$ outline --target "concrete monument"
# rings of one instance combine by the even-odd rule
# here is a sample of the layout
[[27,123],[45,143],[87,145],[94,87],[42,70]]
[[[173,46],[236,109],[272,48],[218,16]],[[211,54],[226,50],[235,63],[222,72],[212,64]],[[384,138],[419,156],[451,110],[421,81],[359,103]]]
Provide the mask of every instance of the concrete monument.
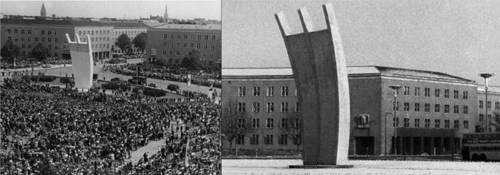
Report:
[[323,8],[327,26],[327,29],[314,31],[311,19],[306,8],[299,9],[298,11],[304,33],[292,34],[283,12],[278,12],[275,16],[282,34],[287,50],[295,79],[303,121],[303,165],[289,167],[311,167],[315,168],[330,167],[346,168],[352,166],[346,165],[348,152],[350,124],[350,109],[349,92],[347,70],[339,28],[332,5],[327,3]]
[[93,60],[90,36],[88,34],[86,37],[86,42],[80,41],[79,35],[75,35],[75,42],[72,42],[68,34],[66,34],[67,39],[71,56],[73,73],[74,73],[75,83],[76,88],[83,91],[87,91],[92,86],[93,64]]

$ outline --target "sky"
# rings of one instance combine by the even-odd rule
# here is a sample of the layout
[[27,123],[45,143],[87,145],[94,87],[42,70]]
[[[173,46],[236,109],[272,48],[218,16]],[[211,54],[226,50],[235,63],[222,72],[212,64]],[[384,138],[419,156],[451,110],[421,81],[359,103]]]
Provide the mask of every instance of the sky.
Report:
[[48,17],[54,14],[60,17],[88,17],[99,18],[104,17],[124,19],[137,19],[140,17],[146,18],[150,15],[156,16],[157,15],[163,16],[165,11],[165,6],[168,5],[168,13],[169,17],[179,19],[185,19],[202,18],[220,20],[221,18],[221,0],[185,0],[181,1],[167,0],[150,0],[120,1],[114,0],[74,1],[6,1],[2,0],[0,3],[0,12],[5,14],[22,15],[39,16],[42,4],[42,2],[45,6]]
[[280,0],[266,1],[222,0],[222,19],[223,23],[222,44],[222,67],[291,67],[280,30],[273,14],[283,11],[291,28],[294,33],[302,32],[297,10],[306,6],[313,21],[314,30],[321,30],[326,28],[322,7],[323,4],[332,3],[338,20],[345,53],[345,58],[348,66],[374,65],[434,71],[442,72],[476,81],[480,84],[484,84],[484,80],[477,75],[484,72],[497,74],[490,79],[490,85],[500,86],[500,9],[500,0],[487,0],[479,2],[466,0],[446,0],[442,1],[428,0],[328,0]]

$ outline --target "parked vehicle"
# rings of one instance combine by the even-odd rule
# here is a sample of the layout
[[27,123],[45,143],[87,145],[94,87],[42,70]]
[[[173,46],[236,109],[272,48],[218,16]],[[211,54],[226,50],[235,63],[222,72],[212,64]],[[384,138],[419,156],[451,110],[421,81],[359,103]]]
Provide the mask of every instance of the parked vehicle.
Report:
[[167,87],[167,89],[173,92],[176,91],[174,92],[178,92],[180,88],[179,87],[178,85],[173,84],[169,84]]

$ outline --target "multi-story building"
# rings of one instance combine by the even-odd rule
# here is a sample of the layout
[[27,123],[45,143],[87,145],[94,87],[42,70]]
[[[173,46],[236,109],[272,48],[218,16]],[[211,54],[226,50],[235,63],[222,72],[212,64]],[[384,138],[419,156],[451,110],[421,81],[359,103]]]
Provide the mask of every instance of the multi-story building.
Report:
[[178,65],[182,63],[182,60],[187,53],[194,49],[201,51],[202,57],[201,62],[209,67],[221,67],[221,25],[187,25],[165,24],[159,26],[148,28],[147,33],[148,39],[148,43],[146,47],[147,57],[149,61],[160,61],[168,65]]
[[71,21],[72,25],[73,23],[75,33],[79,35],[79,36],[83,42],[87,42],[86,35],[90,35],[92,47],[92,52],[94,59],[110,58],[111,52],[111,48],[114,44],[113,35],[113,25],[99,22],[95,21]]
[[[351,108],[351,124],[349,154],[393,154],[397,150],[398,154],[420,154],[424,153],[433,154],[442,154],[452,152],[458,152],[460,144],[460,138],[463,133],[474,132],[477,110],[477,85],[474,81],[438,72],[376,66],[362,66],[360,67],[348,67]],[[252,69],[237,68],[239,69],[223,69],[223,108],[229,107],[227,102],[233,101],[238,111],[247,113],[248,119],[261,124],[251,124],[254,128],[252,132],[235,140],[235,144],[244,149],[295,149],[297,140],[286,141],[287,128],[278,127],[301,116],[292,72],[290,68]],[[401,87],[397,92],[396,103],[394,103],[394,91],[391,85],[397,85]],[[267,111],[266,106],[274,103],[276,110]],[[223,148],[227,149],[228,141],[222,140]],[[274,89],[275,95],[268,96],[269,89]],[[263,110],[255,110],[256,106],[263,108]]]
[[31,50],[39,43],[41,43],[49,49],[48,57],[64,58],[69,59],[70,55],[67,45],[66,32],[73,40],[75,32],[73,24],[69,21],[40,20],[11,19],[1,19],[1,43],[2,47],[8,40],[10,40],[21,48],[21,57],[29,57]]
[[[118,46],[114,44],[118,39],[119,35],[125,34],[129,37],[131,42],[133,41],[136,36],[142,33],[147,33],[147,28],[149,28],[149,26],[141,22],[137,21],[126,22],[120,21],[117,22],[113,21],[105,21],[107,22],[103,22],[114,26],[113,29],[113,39],[112,37],[113,43],[113,54],[122,54],[124,53]],[[132,45],[132,47],[131,52],[136,54],[140,51]]]
[[[477,115],[478,119],[476,125],[478,132],[485,132],[487,131],[486,127],[489,123],[489,132],[500,132],[500,87],[496,86],[488,86],[488,99],[485,103],[486,95],[485,86],[478,86],[478,113]],[[488,117],[486,119],[485,115],[486,111],[488,113]]]

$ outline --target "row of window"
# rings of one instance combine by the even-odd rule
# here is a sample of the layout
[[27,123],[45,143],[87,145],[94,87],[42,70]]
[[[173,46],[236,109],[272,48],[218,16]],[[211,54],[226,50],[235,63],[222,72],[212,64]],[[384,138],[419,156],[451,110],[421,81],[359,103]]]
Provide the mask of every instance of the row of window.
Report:
[[[413,127],[417,128],[421,127],[420,124],[420,118],[415,118],[414,120]],[[431,124],[431,119],[424,119],[424,128],[430,128]],[[435,119],[434,122],[434,128],[440,128],[441,126],[441,120],[439,119]],[[460,121],[458,120],[454,120],[453,123],[453,128],[455,129],[459,129],[460,125]],[[397,118],[393,118],[393,127],[399,127],[399,118],[395,117]],[[404,118],[404,123],[403,127],[410,127],[410,119],[408,118]],[[444,120],[444,128],[450,129],[450,120]],[[468,120],[464,120],[463,123],[463,129],[467,129],[469,128],[469,124]]]
[[[171,42],[173,43],[164,42],[163,45],[163,46],[168,47],[174,48],[175,47],[181,48],[181,47],[185,48],[190,47],[190,48],[194,48],[195,44],[196,43],[175,43]],[[201,49],[202,47],[201,43],[197,43],[196,46],[196,48]],[[215,50],[215,45],[213,44],[211,44],[210,47],[213,50]],[[209,44],[204,44],[204,48],[207,49],[209,48]]]
[[[188,40],[186,39],[188,39],[188,35],[183,35],[183,38],[182,35],[168,34],[164,34],[164,39],[169,39],[170,36],[170,39],[176,39],[174,38],[180,39]],[[193,40],[197,37],[198,40],[202,40],[204,38],[205,40],[209,40],[210,36],[208,35],[189,35],[191,36],[191,40]],[[213,35],[211,36],[212,40],[216,40],[216,35]]]
[[[26,40],[24,37],[18,38],[14,38],[14,39],[13,41],[11,36],[7,36],[7,39],[15,42],[22,41],[20,42],[28,41],[26,42],[31,42],[31,37],[27,37]],[[41,43],[42,42],[45,42],[46,37],[34,37],[34,42],[38,42],[40,38]],[[47,42],[52,42],[52,38],[47,38]],[[59,38],[54,38],[54,42],[59,42]]]
[[[438,112],[437,113],[441,112],[441,104],[434,104],[434,112]],[[421,107],[420,103],[414,103],[414,108],[413,108],[415,112],[419,112],[421,108]],[[431,104],[429,103],[424,103],[424,111],[426,112],[430,112]],[[450,113],[450,108],[451,106],[447,104],[445,104],[443,108],[444,113]],[[403,110],[406,111],[410,111],[410,103],[408,102],[404,102],[404,106]],[[464,105],[462,108],[462,113],[464,114],[468,114],[468,109],[469,109],[467,105]],[[459,112],[459,105],[454,105],[453,108],[453,113],[458,114]],[[394,107],[397,112],[399,109],[399,102],[397,102],[395,107]]]
[[[59,56],[58,52],[53,52],[53,54],[50,53],[50,51],[47,56],[48,57],[52,57],[52,54],[54,57],[58,57]],[[29,56],[31,52],[21,51],[21,56]]]
[[[35,45],[30,44],[21,44],[21,47],[22,49],[27,48],[33,48],[31,47]],[[59,47],[64,48],[67,46],[65,45],[60,45],[62,46],[54,45],[53,49],[56,50],[60,49],[59,48]],[[52,45],[47,45],[47,48],[50,50],[52,50]]]
[[[282,145],[286,145],[288,144],[288,140],[289,138],[292,139],[294,145],[300,145],[301,143],[301,135],[286,134],[282,134],[278,136],[278,144]],[[266,134],[268,135],[264,135],[264,144],[267,145],[271,145],[275,144],[274,139],[274,135],[270,134]],[[259,145],[260,140],[258,134],[252,134],[249,139],[251,145]],[[238,135],[236,139],[236,144],[240,145],[244,145],[245,143],[245,136],[243,135]]]
[[[11,33],[18,34],[16,33],[25,34],[33,34],[37,35],[38,33],[37,29],[32,31],[31,29],[7,29],[7,33]],[[50,35],[52,34],[57,35],[57,30],[40,30],[40,34],[45,34]]]
[[122,34],[127,34],[128,36],[132,35],[136,35],[135,36],[140,34],[141,33],[146,33],[147,31],[145,30],[143,31],[115,31],[115,36],[117,36],[117,37]]
[[110,31],[108,30],[91,30],[89,31],[79,31],[78,35],[79,34],[80,35],[84,34],[82,35],[95,35],[93,34],[99,35],[103,35],[104,33],[104,35],[108,34],[109,36]]
[[[479,122],[480,122],[484,121],[484,114],[479,114]],[[493,121],[500,121],[500,114],[495,114],[495,120]],[[492,114],[488,114],[488,120],[491,121]],[[500,128],[499,126],[498,128]]]
[[[403,94],[405,95],[409,95],[411,94],[410,89],[412,89],[408,86],[403,86]],[[429,88],[424,88],[424,96],[426,97],[430,97],[431,95],[431,89]],[[444,89],[444,95],[443,93],[444,98],[450,98],[450,89]],[[414,87],[414,96],[420,96],[420,87]],[[434,92],[434,96],[436,97],[440,97],[441,95],[441,89],[435,89]],[[459,99],[459,90],[453,90],[453,98],[458,99]],[[462,98],[464,99],[468,99],[468,91],[463,91],[462,94]]]
[[[189,51],[187,50],[182,51],[178,50],[168,50],[170,52],[167,52],[167,50],[163,50],[163,52],[162,50],[163,55],[175,55],[179,56],[183,55],[187,55]],[[215,54],[213,53],[208,54],[204,53],[203,54],[202,53],[203,57],[204,58],[214,58],[215,56]]]
[[[267,86],[266,95],[266,96],[270,96],[268,97],[274,96],[275,88],[272,86],[268,87]],[[288,96],[289,94],[289,87],[287,86],[281,86],[281,96]],[[261,88],[256,86],[254,86],[252,92],[253,96],[260,96],[261,94]],[[238,96],[246,96],[246,87],[238,87]],[[295,95],[297,95],[297,90],[295,90]]]
[[[282,128],[295,128],[293,129],[301,128],[301,122],[299,118],[281,118],[281,122],[279,123],[279,127]],[[260,127],[260,120],[259,118],[255,118],[251,119],[250,123],[247,123],[251,126],[246,126],[247,122],[244,118],[240,118],[238,119],[237,120],[237,127],[240,128],[250,127],[255,129]],[[265,121],[265,127],[268,128],[274,128],[274,118],[267,118]]]
[[[479,108],[482,108],[480,109],[484,108],[484,102],[483,100],[479,100]],[[491,101],[487,101],[486,107],[489,109],[491,109],[492,105],[491,107],[492,102]],[[495,102],[495,109],[500,109],[500,102]]]
[[[261,110],[261,103],[259,102],[253,102],[252,105],[252,112],[257,113],[259,113]],[[269,112],[274,112],[275,108],[275,106],[274,102],[267,102],[266,107],[266,112],[271,113]],[[281,112],[289,112],[289,106],[290,106],[288,102],[281,102]],[[246,112],[246,103],[244,102],[239,102],[238,105],[238,112]],[[296,102],[294,110],[294,112],[300,112],[300,107],[298,102]]]

